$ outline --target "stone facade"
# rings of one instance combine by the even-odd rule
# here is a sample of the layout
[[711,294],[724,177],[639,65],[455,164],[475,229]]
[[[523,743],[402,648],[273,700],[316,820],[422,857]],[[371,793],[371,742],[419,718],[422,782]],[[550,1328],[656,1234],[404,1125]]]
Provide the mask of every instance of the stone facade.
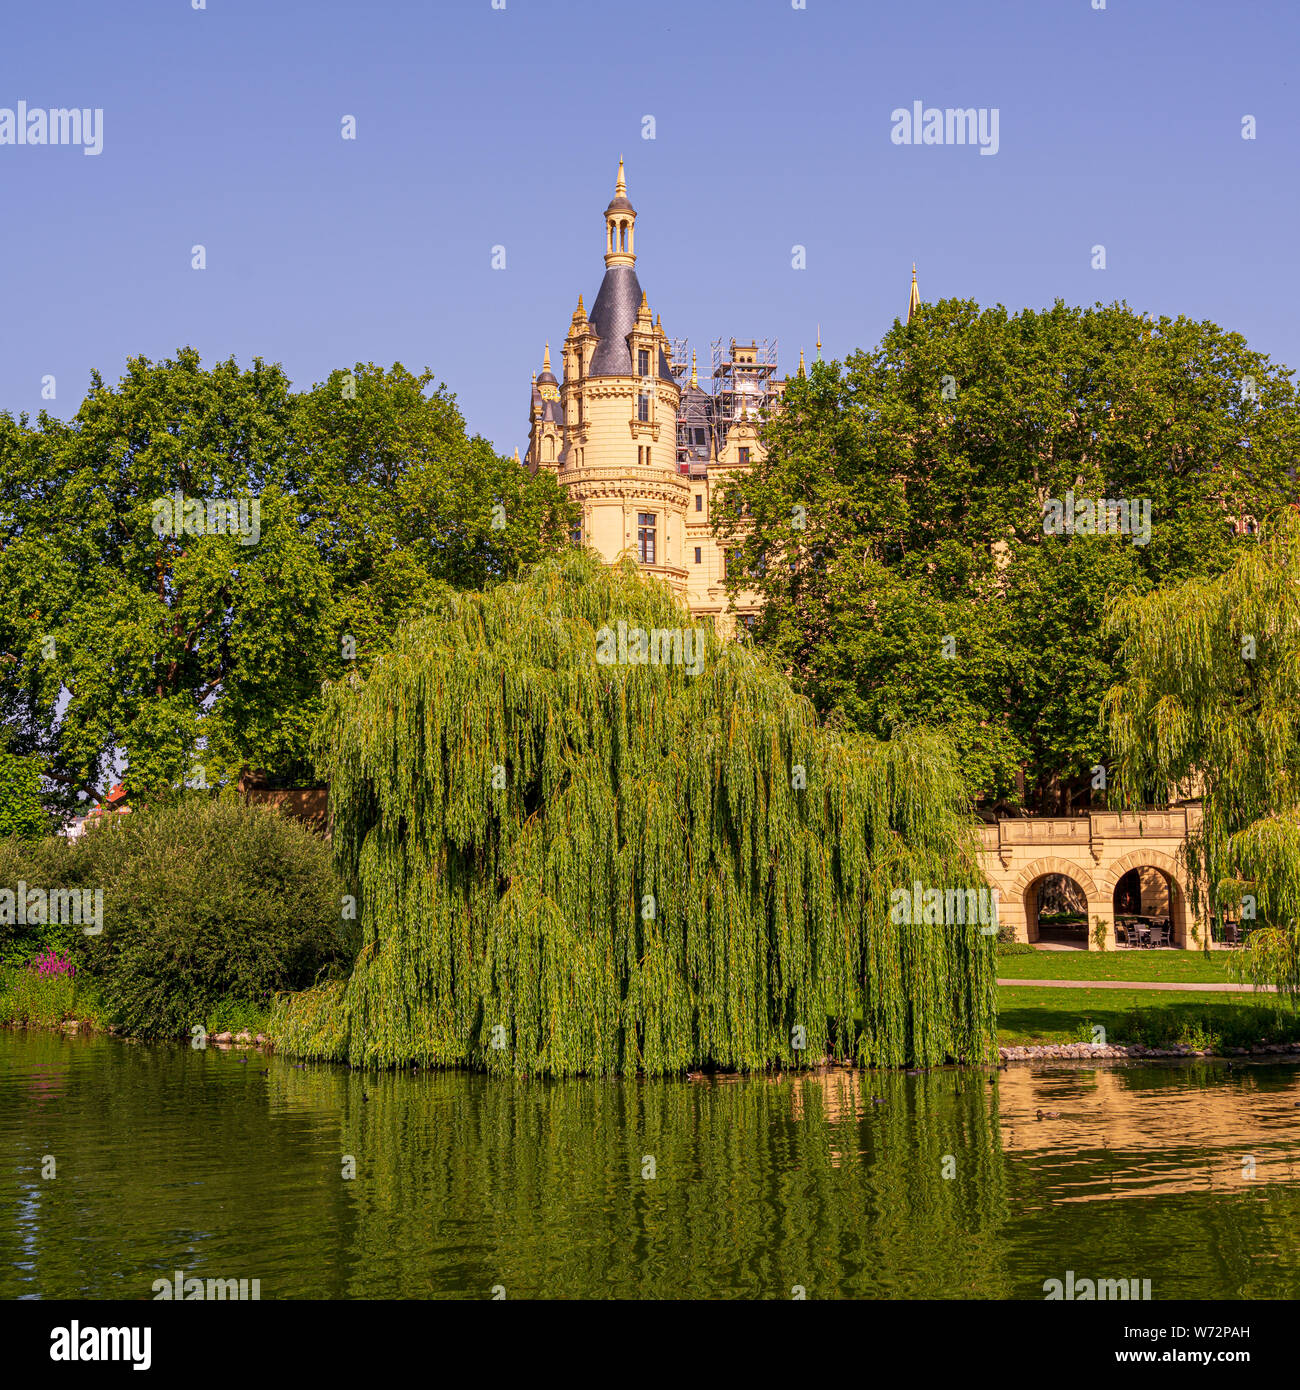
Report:
[[1194,950],[1204,942],[1205,926],[1192,920],[1186,870],[1179,855],[1188,832],[1199,823],[1201,808],[1194,804],[1135,813],[1097,812],[1074,818],[1005,819],[982,827],[981,866],[991,886],[999,890],[999,921],[1014,930],[1016,941],[1034,943],[1039,939],[1037,917],[1039,888],[1046,875],[1063,875],[1081,890],[1087,902],[1088,946],[1093,949],[1092,931],[1099,919],[1104,923],[1108,949],[1115,949],[1114,894],[1121,879],[1131,870],[1138,869],[1142,911],[1170,916],[1174,946]]

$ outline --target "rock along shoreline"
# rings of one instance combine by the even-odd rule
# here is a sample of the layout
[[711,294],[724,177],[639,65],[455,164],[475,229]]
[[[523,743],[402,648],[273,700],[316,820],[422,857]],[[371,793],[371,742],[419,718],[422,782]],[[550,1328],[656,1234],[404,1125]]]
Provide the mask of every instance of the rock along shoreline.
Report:
[[1196,1049],[1189,1046],[1153,1047],[1142,1045],[1121,1045],[1075,1043],[1054,1045],[998,1047],[998,1060],[1005,1062],[1052,1060],[1113,1060],[1163,1058],[1183,1058],[1253,1056],[1294,1056],[1300,1053],[1300,1043],[1260,1044],[1250,1047]]

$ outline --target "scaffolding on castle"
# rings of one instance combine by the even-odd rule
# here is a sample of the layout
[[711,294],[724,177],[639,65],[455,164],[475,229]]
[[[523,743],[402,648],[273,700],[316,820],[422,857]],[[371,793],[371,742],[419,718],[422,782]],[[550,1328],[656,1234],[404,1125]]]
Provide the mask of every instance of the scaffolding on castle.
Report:
[[690,338],[680,337],[669,339],[669,365],[674,380],[678,387],[682,387],[689,371],[690,359]]
[[759,421],[774,402],[778,393],[775,388],[778,343],[776,339],[755,340],[748,344],[739,344],[733,337],[726,348],[722,339],[714,340],[711,346],[712,370],[711,377],[715,427],[720,451],[732,426],[743,421]]
[[[705,390],[707,398],[705,419],[688,415],[685,394],[677,423],[677,459],[679,471],[694,477],[707,477],[709,458],[720,455],[732,426],[743,421],[759,422],[780,394],[776,385],[778,339],[763,339],[740,344],[733,338],[712,340],[710,353],[711,367]],[[673,339],[670,360],[673,377],[681,387],[687,379],[689,339]],[[698,410],[698,401],[690,408]]]

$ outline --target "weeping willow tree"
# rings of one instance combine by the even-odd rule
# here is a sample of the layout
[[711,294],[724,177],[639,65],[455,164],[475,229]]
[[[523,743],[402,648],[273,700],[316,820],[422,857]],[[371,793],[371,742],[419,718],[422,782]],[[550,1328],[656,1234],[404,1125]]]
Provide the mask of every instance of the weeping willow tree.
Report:
[[1300,516],[1286,511],[1262,530],[1259,542],[1219,576],[1117,601],[1108,616],[1109,631],[1118,637],[1126,679],[1107,694],[1102,716],[1117,755],[1116,784],[1126,804],[1167,796],[1175,787],[1199,787],[1203,800],[1202,824],[1190,831],[1185,848],[1193,911],[1216,923],[1243,912],[1261,922],[1237,968],[1244,977],[1275,984],[1292,997],[1300,990]]
[[[718,642],[660,587],[576,551],[486,592],[454,595],[406,630],[366,679],[331,688],[319,755],[329,775],[337,862],[360,902],[362,945],[349,980],[283,1000],[271,1028],[281,1049],[364,1065],[461,1064],[517,1074],[662,1073],[709,1065],[739,1070],[810,1065],[827,1055],[887,1066],[987,1057],[996,1036],[991,939],[978,926],[891,922],[891,889],[982,887],[962,780],[944,740],[924,731],[881,742],[820,725],[810,704],[746,644]],[[681,656],[662,636],[687,630]]]

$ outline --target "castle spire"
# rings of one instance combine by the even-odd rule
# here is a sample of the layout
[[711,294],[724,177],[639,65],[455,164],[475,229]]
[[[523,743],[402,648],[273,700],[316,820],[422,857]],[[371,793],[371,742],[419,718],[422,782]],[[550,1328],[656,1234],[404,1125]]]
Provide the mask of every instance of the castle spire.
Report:
[[913,266],[908,311],[908,323],[920,307],[921,303],[917,281],[916,263],[914,261]]
[[549,346],[549,342],[545,342],[543,372],[547,373],[551,372],[551,366]]
[[821,361],[821,355],[822,341],[820,337],[820,325],[818,322],[817,329],[816,348],[817,356],[817,360]]
[[806,377],[806,371],[804,351],[801,346],[800,351],[798,374],[799,377]]
[[692,364],[690,381],[689,383],[691,388],[698,388],[697,361],[697,355],[694,349],[692,351]]
[[635,265],[634,234],[636,211],[627,196],[623,159],[620,155],[615,194],[605,211],[606,231],[606,244],[605,263],[607,268],[617,265]]

